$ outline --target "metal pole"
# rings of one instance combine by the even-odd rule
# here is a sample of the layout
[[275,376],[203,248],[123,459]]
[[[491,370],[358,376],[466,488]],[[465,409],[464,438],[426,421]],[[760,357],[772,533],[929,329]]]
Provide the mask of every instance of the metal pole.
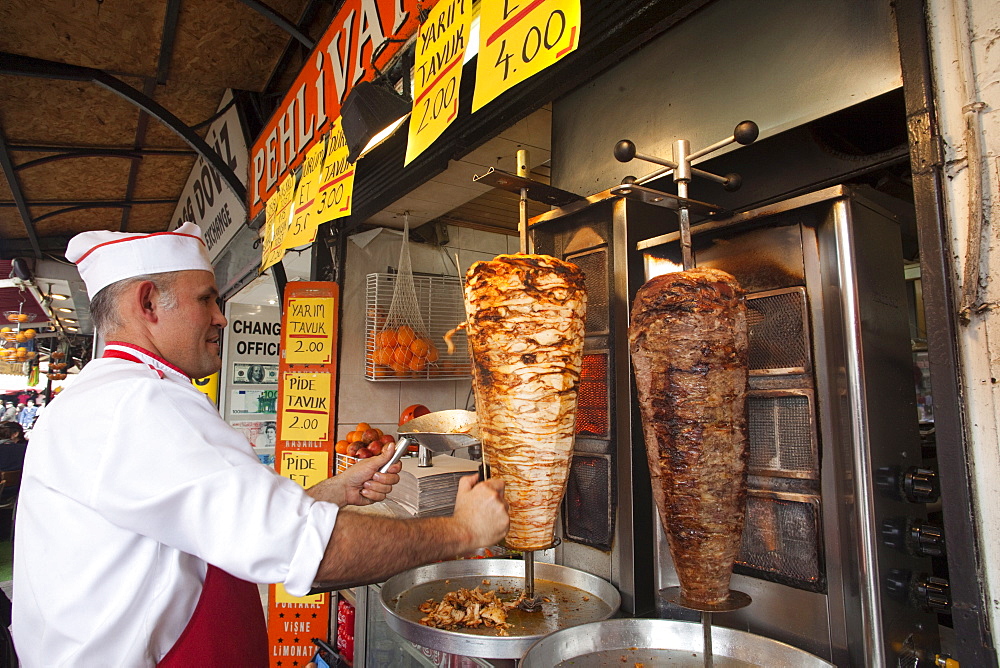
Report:
[[[674,155],[677,165],[674,171],[674,179],[677,185],[678,197],[688,199],[688,187],[691,177],[691,170],[688,155],[690,149],[688,140],[675,140],[674,145]],[[690,212],[687,206],[683,206],[678,209],[680,239],[683,267],[685,271],[692,269],[694,264],[691,246],[690,221]]]
[[[527,222],[527,188],[520,188],[519,211],[519,226],[518,226],[520,242],[520,253],[524,254],[528,253]],[[529,157],[527,149],[519,149],[517,152],[517,175],[524,178],[528,178],[529,174]]]

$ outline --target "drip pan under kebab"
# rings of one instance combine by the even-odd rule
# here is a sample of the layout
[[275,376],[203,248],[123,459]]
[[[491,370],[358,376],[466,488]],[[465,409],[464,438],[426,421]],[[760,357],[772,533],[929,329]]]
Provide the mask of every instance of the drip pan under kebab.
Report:
[[[558,632],[536,643],[526,652],[518,668],[548,668],[570,666],[577,668],[604,666],[667,666],[681,668],[701,668],[706,665],[703,653],[703,630],[701,624],[674,620],[650,619],[615,619],[578,626]],[[758,666],[773,668],[832,668],[833,664],[797,648],[762,636],[715,625],[712,629],[713,664],[717,668],[740,668]]]
[[484,591],[502,588],[508,592],[500,596],[505,600],[514,600],[524,588],[524,563],[518,560],[500,559],[454,560],[421,567],[393,576],[382,586],[381,599],[387,625],[404,638],[420,646],[453,654],[490,659],[516,659],[522,657],[529,647],[539,639],[556,631],[609,618],[618,611],[621,601],[619,592],[609,583],[600,578],[576,569],[545,563],[535,563],[535,593],[549,600],[542,602],[540,612],[527,613],[516,608],[508,611],[508,636],[498,636],[495,628],[444,630],[421,625],[419,620],[425,616],[417,607],[431,598],[439,602],[445,594],[461,588],[474,589],[477,585]]

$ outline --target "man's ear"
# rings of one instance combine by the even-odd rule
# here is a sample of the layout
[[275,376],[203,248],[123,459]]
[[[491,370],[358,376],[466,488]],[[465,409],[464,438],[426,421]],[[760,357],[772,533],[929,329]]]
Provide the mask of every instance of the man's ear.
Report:
[[158,322],[158,296],[155,284],[151,281],[142,281],[135,292],[134,303],[138,308],[144,320],[153,323]]

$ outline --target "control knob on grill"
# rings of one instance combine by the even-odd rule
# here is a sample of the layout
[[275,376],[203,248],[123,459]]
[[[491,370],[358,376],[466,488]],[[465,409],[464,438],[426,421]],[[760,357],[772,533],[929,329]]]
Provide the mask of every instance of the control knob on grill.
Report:
[[886,495],[901,501],[905,500],[914,503],[934,503],[940,496],[940,485],[936,471],[912,466],[903,471],[897,466],[878,468],[875,473],[875,484]]
[[913,586],[913,594],[915,602],[927,611],[946,613],[950,612],[951,604],[949,582],[944,579],[932,576],[923,576],[916,581]]
[[914,522],[910,524],[908,545],[911,551],[917,556],[938,557],[943,556],[945,548],[945,538],[942,528],[931,524]]
[[940,485],[936,471],[915,467],[909,467],[903,476],[903,492],[907,500],[914,503],[933,503],[938,500],[940,493]]

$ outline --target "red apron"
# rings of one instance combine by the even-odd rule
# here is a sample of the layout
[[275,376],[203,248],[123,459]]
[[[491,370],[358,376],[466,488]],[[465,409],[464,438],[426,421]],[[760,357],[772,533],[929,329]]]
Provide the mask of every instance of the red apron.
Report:
[[[268,640],[266,623],[257,585],[243,580],[209,564],[207,570],[202,592],[191,618],[177,641],[158,664],[158,668],[190,668],[194,666],[209,668],[268,668]],[[110,347],[102,356],[124,359],[142,364],[142,360],[126,351]],[[141,351],[172,369],[177,369],[147,351]],[[134,346],[109,341],[107,346]],[[147,364],[164,378],[163,371],[151,364]]]
[[189,668],[196,666],[207,668],[268,668],[268,644],[266,624],[257,585],[240,579],[209,564],[202,592],[190,621],[172,648],[158,664],[158,668]]

